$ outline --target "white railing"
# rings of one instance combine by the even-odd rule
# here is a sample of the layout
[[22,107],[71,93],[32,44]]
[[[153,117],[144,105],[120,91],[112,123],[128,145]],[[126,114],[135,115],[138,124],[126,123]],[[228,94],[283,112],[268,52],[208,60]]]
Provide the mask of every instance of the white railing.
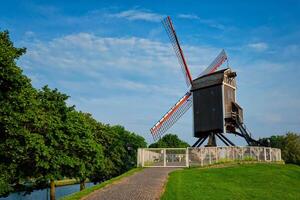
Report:
[[205,147],[195,148],[191,147],[185,148],[142,148],[138,149],[137,162],[137,166],[142,167],[180,167],[199,166],[203,166],[216,163],[225,162],[235,161],[239,160],[269,162],[276,162],[281,161],[281,150],[276,148],[264,147],[240,147],[235,146],[231,147]]

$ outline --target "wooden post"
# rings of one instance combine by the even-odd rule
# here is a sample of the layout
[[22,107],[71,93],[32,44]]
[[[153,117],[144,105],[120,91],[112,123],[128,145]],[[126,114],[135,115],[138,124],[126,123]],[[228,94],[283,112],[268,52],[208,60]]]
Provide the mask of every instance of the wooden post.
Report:
[[50,182],[50,200],[55,200],[55,184],[53,179],[51,179]]
[[85,180],[83,179],[84,180],[80,180],[80,190],[81,192],[84,188],[85,190]]

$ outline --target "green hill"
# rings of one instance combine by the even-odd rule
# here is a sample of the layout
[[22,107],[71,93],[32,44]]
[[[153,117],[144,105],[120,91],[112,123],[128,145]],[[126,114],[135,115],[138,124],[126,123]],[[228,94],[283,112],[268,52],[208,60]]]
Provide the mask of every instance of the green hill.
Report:
[[209,199],[211,200],[216,199],[220,200],[223,199],[238,199],[236,200],[246,199],[253,200],[258,199],[271,200],[282,199],[287,200],[291,199],[300,200],[300,167],[295,165],[263,164],[244,164],[220,168],[209,168],[205,169],[197,168],[188,169],[172,172],[169,176],[168,182],[166,186],[164,195],[162,197],[163,200],[169,200],[198,199],[196,200]]

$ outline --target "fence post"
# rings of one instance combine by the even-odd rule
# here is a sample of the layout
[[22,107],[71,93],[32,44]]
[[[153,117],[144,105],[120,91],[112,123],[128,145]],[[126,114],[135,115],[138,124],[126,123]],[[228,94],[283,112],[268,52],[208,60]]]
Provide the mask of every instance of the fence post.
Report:
[[279,149],[279,161],[283,160],[281,158],[281,149]]
[[208,147],[209,159],[209,164],[212,164],[211,159],[211,153],[210,149],[211,151],[210,147]]
[[202,167],[203,165],[203,160],[202,147],[200,150],[201,164]]
[[164,154],[164,167],[166,167],[166,149],[163,150]]
[[144,149],[141,149],[141,151],[142,157],[141,155],[142,161],[142,167],[144,167]]
[[218,161],[218,147],[215,147],[215,152],[216,160],[216,164]]
[[244,147],[241,147],[242,153],[241,157],[243,161],[244,159]]
[[229,155],[228,157],[229,153],[228,146],[226,148],[226,160],[229,160]]
[[189,149],[187,146],[186,151],[186,167],[189,167]]
[[142,149],[138,148],[137,155],[137,167],[141,166],[140,165],[140,158],[141,154],[140,156],[141,150]]

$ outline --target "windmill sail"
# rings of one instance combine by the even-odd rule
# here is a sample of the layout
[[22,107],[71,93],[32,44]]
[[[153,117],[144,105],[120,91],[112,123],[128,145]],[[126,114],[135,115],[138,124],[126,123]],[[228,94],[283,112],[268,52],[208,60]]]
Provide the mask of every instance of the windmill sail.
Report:
[[212,73],[218,69],[227,59],[227,56],[224,50],[224,48],[219,54],[213,61],[202,73],[197,76],[200,77],[204,75]]
[[188,92],[168,111],[150,130],[152,135],[154,139],[155,140],[159,139],[176,121],[191,107],[192,103],[192,96],[190,92]]
[[173,25],[169,16],[162,20],[162,22],[168,35],[174,50],[179,62],[183,73],[188,87],[192,84],[192,77],[191,75],[188,67],[182,50],[180,46],[179,41],[177,36]]

